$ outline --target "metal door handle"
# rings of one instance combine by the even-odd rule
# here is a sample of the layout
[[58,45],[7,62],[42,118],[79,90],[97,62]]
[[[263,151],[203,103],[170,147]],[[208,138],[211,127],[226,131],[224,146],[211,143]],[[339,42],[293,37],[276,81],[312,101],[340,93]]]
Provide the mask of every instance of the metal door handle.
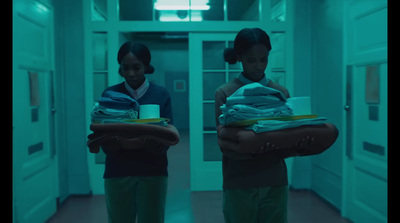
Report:
[[344,108],[344,110],[349,111],[350,111],[350,105],[345,105]]

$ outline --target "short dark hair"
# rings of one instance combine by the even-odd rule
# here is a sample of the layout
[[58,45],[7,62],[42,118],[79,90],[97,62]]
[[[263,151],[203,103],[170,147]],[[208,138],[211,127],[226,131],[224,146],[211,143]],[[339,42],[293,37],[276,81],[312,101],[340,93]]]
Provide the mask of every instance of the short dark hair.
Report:
[[151,64],[150,66],[151,59],[151,55],[150,51],[147,46],[141,43],[130,41],[123,43],[118,52],[118,56],[117,59],[119,64],[121,64],[123,58],[129,53],[131,53],[135,55],[139,60],[143,62],[143,63],[147,68],[145,72],[145,73],[150,74],[154,73],[154,68]]
[[267,48],[269,52],[272,48],[268,34],[266,32],[259,28],[244,28],[238,32],[234,41],[234,48],[229,48],[225,49],[224,54],[224,60],[230,64],[235,64],[237,61],[237,55],[240,55],[244,53],[248,50],[253,46],[257,44],[262,44],[267,47]]

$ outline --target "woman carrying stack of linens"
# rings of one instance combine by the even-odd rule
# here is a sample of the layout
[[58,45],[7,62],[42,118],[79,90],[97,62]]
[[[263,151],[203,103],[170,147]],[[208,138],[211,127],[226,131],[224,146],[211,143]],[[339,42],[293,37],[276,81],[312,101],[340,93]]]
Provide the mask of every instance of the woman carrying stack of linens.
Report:
[[[287,223],[288,182],[285,158],[293,156],[308,155],[314,155],[322,152],[334,143],[339,133],[333,124],[324,123],[322,119],[316,119],[289,121],[282,120],[282,118],[291,119],[291,110],[286,104],[286,99],[290,97],[288,90],[284,87],[267,78],[264,72],[267,66],[269,53],[272,48],[269,37],[266,32],[258,28],[240,30],[234,41],[234,48],[225,49],[224,55],[225,61],[231,64],[241,62],[244,71],[236,78],[218,88],[215,94],[215,109],[218,138],[218,143],[223,154],[222,166],[223,172],[223,210],[225,223]],[[258,119],[261,121],[255,121],[251,119]]]
[[[179,133],[173,125],[171,102],[170,94],[165,88],[148,81],[144,74],[153,74],[154,68],[150,65],[151,57],[149,49],[143,44],[129,41],[125,43],[120,47],[117,60],[120,65],[119,74],[126,80],[122,83],[106,88],[92,114],[91,130],[95,133],[88,135],[88,146],[91,152],[97,153],[101,147],[106,155],[104,178],[105,193],[108,216],[108,222],[114,223],[131,222],[149,222],[160,223],[164,222],[164,216],[166,200],[168,174],[167,169],[168,162],[167,157],[168,147],[179,143]],[[139,106],[152,105],[159,108],[159,121],[150,120],[151,123],[136,122],[142,120]],[[134,122],[138,115],[139,119]]]

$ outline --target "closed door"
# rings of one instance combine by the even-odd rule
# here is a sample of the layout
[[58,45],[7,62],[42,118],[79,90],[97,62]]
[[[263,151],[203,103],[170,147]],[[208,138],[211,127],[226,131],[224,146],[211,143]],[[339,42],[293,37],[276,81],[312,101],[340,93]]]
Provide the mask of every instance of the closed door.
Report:
[[223,56],[223,52],[228,46],[232,47],[235,33],[216,34],[194,33],[190,33],[189,38],[189,65],[190,69],[189,78],[189,101],[190,123],[190,146],[191,190],[196,191],[222,190],[222,156],[217,141],[217,137],[215,117],[215,91],[221,85],[236,77],[240,73],[241,69],[240,64],[230,65],[225,62]]
[[13,25],[13,131],[13,212],[14,222],[45,222],[56,210],[56,197],[58,184],[56,170],[54,139],[54,126],[53,87],[51,50],[52,46],[52,9],[36,1],[22,1],[14,1]]
[[345,10],[347,16],[345,20],[346,68],[345,76],[346,84],[346,103],[345,107],[346,113],[346,153],[344,154],[343,215],[358,223],[374,223],[387,222],[387,159],[388,155],[387,132],[387,7],[386,1],[351,1],[346,3]]

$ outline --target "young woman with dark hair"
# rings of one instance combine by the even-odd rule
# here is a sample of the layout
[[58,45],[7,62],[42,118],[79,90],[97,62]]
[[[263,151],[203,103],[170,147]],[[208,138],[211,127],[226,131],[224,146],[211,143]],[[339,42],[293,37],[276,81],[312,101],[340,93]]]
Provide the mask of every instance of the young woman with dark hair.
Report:
[[[223,153],[223,211],[226,223],[282,223],[287,222],[287,212],[288,184],[286,164],[283,158],[276,155],[266,154],[239,154],[232,150],[220,148]],[[224,60],[230,64],[241,62],[243,67],[243,72],[236,78],[218,88],[215,94],[215,108],[217,129],[220,124],[218,118],[222,113],[220,107],[226,103],[226,99],[242,86],[252,83],[257,82],[265,86],[273,88],[283,92],[286,97],[290,97],[288,90],[284,87],[277,84],[267,78],[264,72],[268,64],[268,58],[271,47],[270,39],[266,32],[258,28],[247,28],[241,30],[237,35],[234,41],[234,48],[229,48],[224,51]]]
[[[167,167],[168,163],[166,154],[169,147],[160,145],[156,142],[147,141],[144,149],[119,149],[120,145],[117,139],[101,146],[106,154],[105,170],[104,174],[106,202],[108,212],[109,222],[116,223],[121,223],[136,222],[145,223],[149,222],[160,223],[164,222],[164,216],[166,200],[167,186]],[[136,100],[140,105],[151,104],[158,104],[160,107],[160,117],[166,118],[170,119],[169,124],[173,124],[171,101],[170,95],[165,88],[148,81],[144,74],[150,74],[154,72],[154,67],[150,65],[151,59],[151,55],[149,49],[143,44],[131,41],[125,43],[120,47],[117,59],[120,65],[119,74],[126,80],[123,82],[106,89],[103,93],[107,91],[113,91],[125,94]]]

